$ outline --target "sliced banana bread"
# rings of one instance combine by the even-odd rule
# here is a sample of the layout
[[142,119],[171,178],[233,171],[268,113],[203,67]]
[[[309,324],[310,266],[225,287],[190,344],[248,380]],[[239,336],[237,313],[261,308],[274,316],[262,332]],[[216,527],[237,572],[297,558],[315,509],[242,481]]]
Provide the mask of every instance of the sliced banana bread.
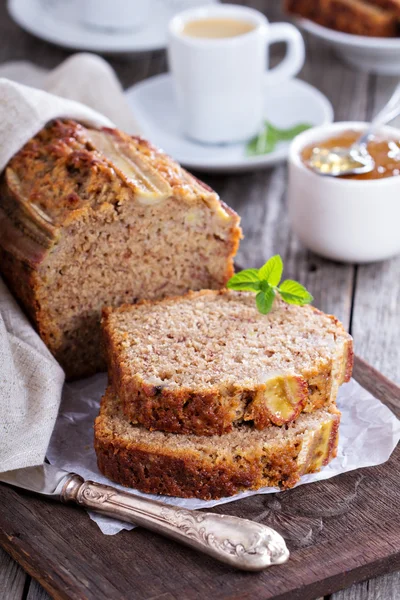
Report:
[[394,13],[399,20],[400,18],[400,0],[364,0],[371,4],[381,8],[382,9],[391,13]]
[[321,408],[312,414],[300,416],[296,422],[282,427],[271,427],[261,432],[245,424],[235,427],[232,432],[222,436],[205,437],[193,435],[173,434],[156,431],[150,432],[141,426],[130,424],[124,415],[119,401],[110,387],[102,400],[100,414],[95,421],[95,447],[100,471],[107,477],[120,484],[149,493],[208,499],[229,496],[246,489],[257,489],[264,486],[277,486],[289,488],[296,484],[302,474],[317,471],[336,455],[340,415],[338,411],[329,412]]
[[326,27],[348,33],[357,35],[379,37],[392,37],[398,34],[398,5],[397,0],[287,0],[285,2],[287,12],[306,18]]
[[183,297],[104,309],[102,322],[109,368],[109,379],[122,402],[125,414],[132,423],[138,423],[149,429],[204,435],[223,434],[242,422],[251,422],[258,429],[290,422],[296,419],[302,411],[310,412],[335,402],[339,385],[350,379],[353,359],[352,339],[335,317],[327,315],[310,306],[290,306],[277,297],[270,313],[264,316],[258,312],[253,294],[223,290],[190,293]]
[[100,315],[103,305],[114,306],[144,298],[157,298],[185,293],[190,289],[222,288],[233,273],[233,260],[240,238],[239,217],[219,200],[211,189],[193,177],[167,156],[142,139],[109,129],[93,130],[72,121],[57,120],[44,128],[12,158],[0,180],[0,271],[31,317],[43,339],[70,377],[87,375],[106,368],[101,349]]

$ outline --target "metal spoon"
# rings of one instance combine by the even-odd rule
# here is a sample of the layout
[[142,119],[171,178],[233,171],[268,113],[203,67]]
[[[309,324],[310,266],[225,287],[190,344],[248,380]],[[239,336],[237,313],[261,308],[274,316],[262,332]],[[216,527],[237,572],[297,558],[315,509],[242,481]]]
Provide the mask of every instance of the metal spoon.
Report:
[[391,121],[400,114],[400,84],[398,84],[393,94],[388,102],[374,118],[367,129],[350,148],[336,147],[329,149],[315,147],[308,162],[308,166],[318,174],[335,177],[347,175],[368,173],[374,169],[375,163],[371,155],[369,154],[367,145],[370,138],[378,127]]

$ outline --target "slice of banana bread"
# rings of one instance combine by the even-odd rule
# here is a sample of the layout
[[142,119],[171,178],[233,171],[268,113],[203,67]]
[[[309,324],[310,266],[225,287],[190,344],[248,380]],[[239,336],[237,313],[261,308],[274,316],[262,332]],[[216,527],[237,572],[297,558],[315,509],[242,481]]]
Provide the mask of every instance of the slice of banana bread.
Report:
[[190,293],[183,297],[167,299],[159,302],[146,302],[131,306],[104,309],[102,322],[109,368],[109,379],[121,400],[128,419],[147,428],[179,433],[193,433],[201,435],[221,434],[232,430],[233,425],[243,422],[251,422],[259,429],[294,421],[302,411],[309,412],[334,403],[339,385],[350,379],[353,359],[352,340],[338,320],[311,307],[288,305],[277,297],[270,313],[264,316],[258,312],[253,294],[223,290]]
[[229,496],[246,489],[257,489],[264,486],[277,486],[289,488],[296,484],[302,474],[317,471],[336,455],[340,415],[338,411],[329,412],[320,408],[312,414],[301,415],[295,423],[281,427],[271,427],[261,432],[247,425],[238,425],[232,432],[222,436],[207,437],[149,431],[141,426],[130,424],[124,415],[119,401],[110,387],[102,400],[100,414],[95,421],[95,447],[99,469],[103,474],[117,483],[149,493],[208,499]]
[[357,35],[379,37],[392,37],[398,35],[398,13],[395,9],[396,0],[372,0],[372,3],[362,0],[286,0],[285,5],[288,13],[307,18],[323,26],[343,32]]
[[233,273],[233,257],[236,252],[241,234],[238,216],[220,201],[215,193],[146,141],[115,130],[92,130],[72,121],[57,120],[44,128],[12,158],[0,180],[0,270],[11,288],[29,313],[41,336],[71,378],[106,369],[101,347],[100,315],[103,305],[114,306],[144,298],[158,298],[185,293],[190,289],[221,288]]
[[400,19],[400,0],[366,0],[371,4],[377,6],[384,10],[395,14],[398,19]]

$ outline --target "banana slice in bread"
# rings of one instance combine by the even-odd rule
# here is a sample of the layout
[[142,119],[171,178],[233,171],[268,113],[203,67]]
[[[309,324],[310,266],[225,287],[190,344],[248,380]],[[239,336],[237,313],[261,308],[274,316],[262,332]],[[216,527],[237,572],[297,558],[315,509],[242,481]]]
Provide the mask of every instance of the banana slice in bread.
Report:
[[95,448],[100,471],[110,479],[125,486],[132,487],[147,493],[207,499],[229,496],[241,491],[250,489],[254,490],[266,486],[277,486],[289,488],[295,485],[303,474],[317,471],[336,456],[340,413],[336,410],[328,411],[320,409],[311,414],[302,414],[296,422],[284,427],[273,427],[260,431],[248,425],[239,425],[224,436],[203,436],[176,434],[148,430],[141,426],[129,423],[122,410],[121,402],[110,387],[102,400],[100,414],[95,421]]
[[288,305],[277,296],[270,314],[262,315],[258,312],[253,294],[224,290],[193,292],[181,297],[104,310],[102,323],[111,383],[121,400],[124,412],[129,420],[150,429],[187,434],[210,435],[227,433],[240,423],[249,423],[260,429],[292,422],[303,412],[312,412],[322,407],[328,408],[335,402],[339,385],[351,377],[353,357],[352,339],[337,319],[309,306]]

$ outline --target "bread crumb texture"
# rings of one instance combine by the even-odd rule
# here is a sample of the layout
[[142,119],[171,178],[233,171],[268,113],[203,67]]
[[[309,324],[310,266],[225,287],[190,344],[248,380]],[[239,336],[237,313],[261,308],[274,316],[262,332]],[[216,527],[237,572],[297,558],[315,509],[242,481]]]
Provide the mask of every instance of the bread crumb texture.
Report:
[[0,269],[14,293],[26,309],[44,341],[70,377],[81,377],[106,368],[101,345],[100,315],[102,307],[136,302],[141,299],[155,299],[205,288],[216,289],[223,287],[233,273],[233,260],[241,235],[238,216],[222,202],[214,192],[145,140],[112,129],[93,130],[72,121],[57,120],[45,127],[12,158],[0,180]]
[[312,307],[287,305],[278,296],[269,315],[261,315],[256,308],[254,294],[224,290],[190,293],[183,297],[167,299],[160,302],[144,302],[136,305],[104,310],[102,323],[109,367],[109,379],[121,399],[126,418],[147,428],[179,433],[193,433],[201,435],[213,435],[232,431],[233,426],[246,422],[260,429],[293,421],[303,412],[310,413],[322,407],[328,408],[335,402],[339,385],[350,379],[353,360],[352,339],[337,319]]
[[357,35],[373,37],[393,37],[399,34],[400,1],[397,0],[285,0],[286,12],[309,19],[325,27],[347,33]]
[[129,423],[124,414],[119,400],[110,387],[102,400],[100,414],[95,421],[95,447],[99,469],[105,476],[122,485],[135,488],[147,493],[207,499],[229,496],[247,489],[254,490],[264,486],[278,486],[286,489],[295,485],[302,474],[317,471],[336,456],[340,413],[333,408],[329,411],[320,409],[311,414],[303,414],[293,423],[280,427],[273,427],[260,431],[246,424],[236,426],[231,432],[221,436],[200,436],[168,433],[157,431],[150,432],[142,426]]

